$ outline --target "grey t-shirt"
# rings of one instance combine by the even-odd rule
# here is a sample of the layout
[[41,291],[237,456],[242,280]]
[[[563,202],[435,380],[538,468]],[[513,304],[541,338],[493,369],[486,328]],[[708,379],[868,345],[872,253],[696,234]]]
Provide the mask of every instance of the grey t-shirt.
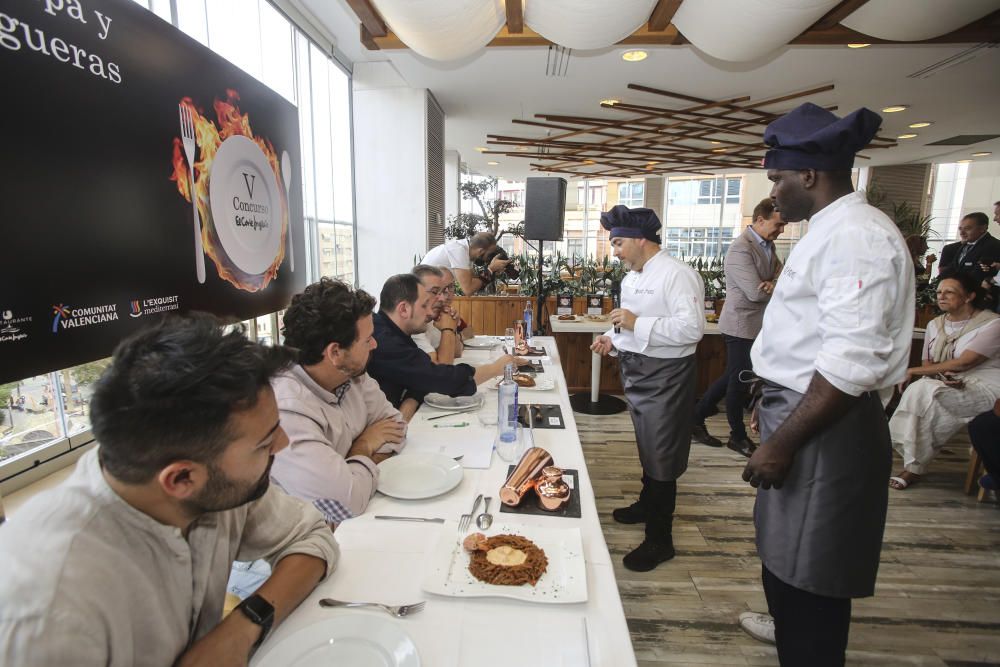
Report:
[[0,528],[0,664],[9,667],[33,667],[54,665],[167,666],[220,622],[232,562],[265,558],[273,564],[289,554],[302,553],[326,560],[328,577],[340,556],[333,534],[317,510],[272,486],[261,499],[230,510],[203,515],[192,524],[186,537],[174,526],[165,525],[127,504],[109,487],[102,474],[95,450],[83,455],[71,476],[57,487],[30,500]]

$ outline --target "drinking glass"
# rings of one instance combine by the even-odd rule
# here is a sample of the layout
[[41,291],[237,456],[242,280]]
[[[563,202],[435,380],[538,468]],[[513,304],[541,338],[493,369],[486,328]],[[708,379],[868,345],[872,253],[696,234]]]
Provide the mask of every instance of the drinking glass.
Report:
[[534,446],[531,429],[526,429],[519,423],[516,427],[516,433],[515,438],[511,441],[502,441],[498,432],[494,442],[494,447],[500,459],[508,463],[518,461],[526,450]]
[[507,353],[512,353],[514,348],[515,336],[515,329],[512,327],[506,327],[504,334],[504,343]]

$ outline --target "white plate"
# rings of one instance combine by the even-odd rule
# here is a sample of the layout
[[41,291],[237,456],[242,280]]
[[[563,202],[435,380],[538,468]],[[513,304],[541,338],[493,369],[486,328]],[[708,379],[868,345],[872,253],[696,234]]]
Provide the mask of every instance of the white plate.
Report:
[[463,477],[463,466],[452,458],[440,453],[404,453],[384,460],[378,465],[379,473],[378,491],[395,498],[408,500],[429,498],[443,494],[458,486]]
[[461,410],[481,405],[483,398],[479,393],[472,396],[463,396],[453,397],[437,393],[430,393],[425,396],[424,403],[430,407],[445,410]]
[[215,156],[211,168],[209,188],[212,219],[225,253],[238,268],[251,275],[261,274],[271,266],[279,251],[282,235],[282,204],[274,173],[261,149],[251,140],[241,135],[234,135],[224,140]]
[[[554,378],[537,375],[534,377],[535,385],[530,387],[519,386],[519,391],[547,391],[555,388],[556,383]],[[496,390],[499,383],[502,380],[502,376],[497,376],[483,382],[480,386],[490,390]]]
[[545,552],[548,559],[547,569],[536,585],[506,586],[487,584],[476,579],[468,570],[470,555],[461,545],[461,535],[456,540],[457,522],[446,522],[439,534],[439,540],[425,558],[422,585],[423,590],[434,594],[457,597],[502,597],[541,603],[576,603],[588,600],[585,563],[580,529],[555,529],[525,525],[494,523],[485,534],[491,536],[503,533],[519,535],[529,539]]
[[490,336],[476,336],[474,337],[463,341],[464,346],[471,349],[491,349],[496,347],[502,343],[497,338]]
[[370,614],[358,613],[332,613],[330,617],[301,629],[276,644],[254,663],[254,667],[328,667],[332,665],[342,665],[354,667],[420,667],[421,662],[415,645],[409,636],[399,627],[399,623]]

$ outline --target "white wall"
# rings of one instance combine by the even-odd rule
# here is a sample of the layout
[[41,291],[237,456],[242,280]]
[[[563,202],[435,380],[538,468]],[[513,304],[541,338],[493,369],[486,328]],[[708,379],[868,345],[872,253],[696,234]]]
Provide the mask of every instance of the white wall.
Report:
[[421,256],[426,252],[427,223],[426,122],[427,90],[408,88],[389,63],[356,63],[353,77],[355,173],[359,286],[377,297],[386,278],[395,274],[407,272],[413,265],[414,255]]
[[461,209],[460,189],[461,177],[461,158],[459,152],[455,150],[445,150],[444,155],[444,186],[445,224],[452,216],[460,214]]

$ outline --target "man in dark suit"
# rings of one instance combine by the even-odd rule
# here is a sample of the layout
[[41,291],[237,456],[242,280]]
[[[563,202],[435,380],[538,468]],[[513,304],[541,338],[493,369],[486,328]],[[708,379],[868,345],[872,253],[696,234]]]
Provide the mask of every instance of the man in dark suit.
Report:
[[983,271],[980,264],[1000,261],[1000,240],[988,233],[989,218],[983,212],[974,212],[963,217],[958,226],[960,241],[946,245],[942,250],[939,270],[950,268],[968,273],[977,279],[977,282],[988,281],[992,275]]

